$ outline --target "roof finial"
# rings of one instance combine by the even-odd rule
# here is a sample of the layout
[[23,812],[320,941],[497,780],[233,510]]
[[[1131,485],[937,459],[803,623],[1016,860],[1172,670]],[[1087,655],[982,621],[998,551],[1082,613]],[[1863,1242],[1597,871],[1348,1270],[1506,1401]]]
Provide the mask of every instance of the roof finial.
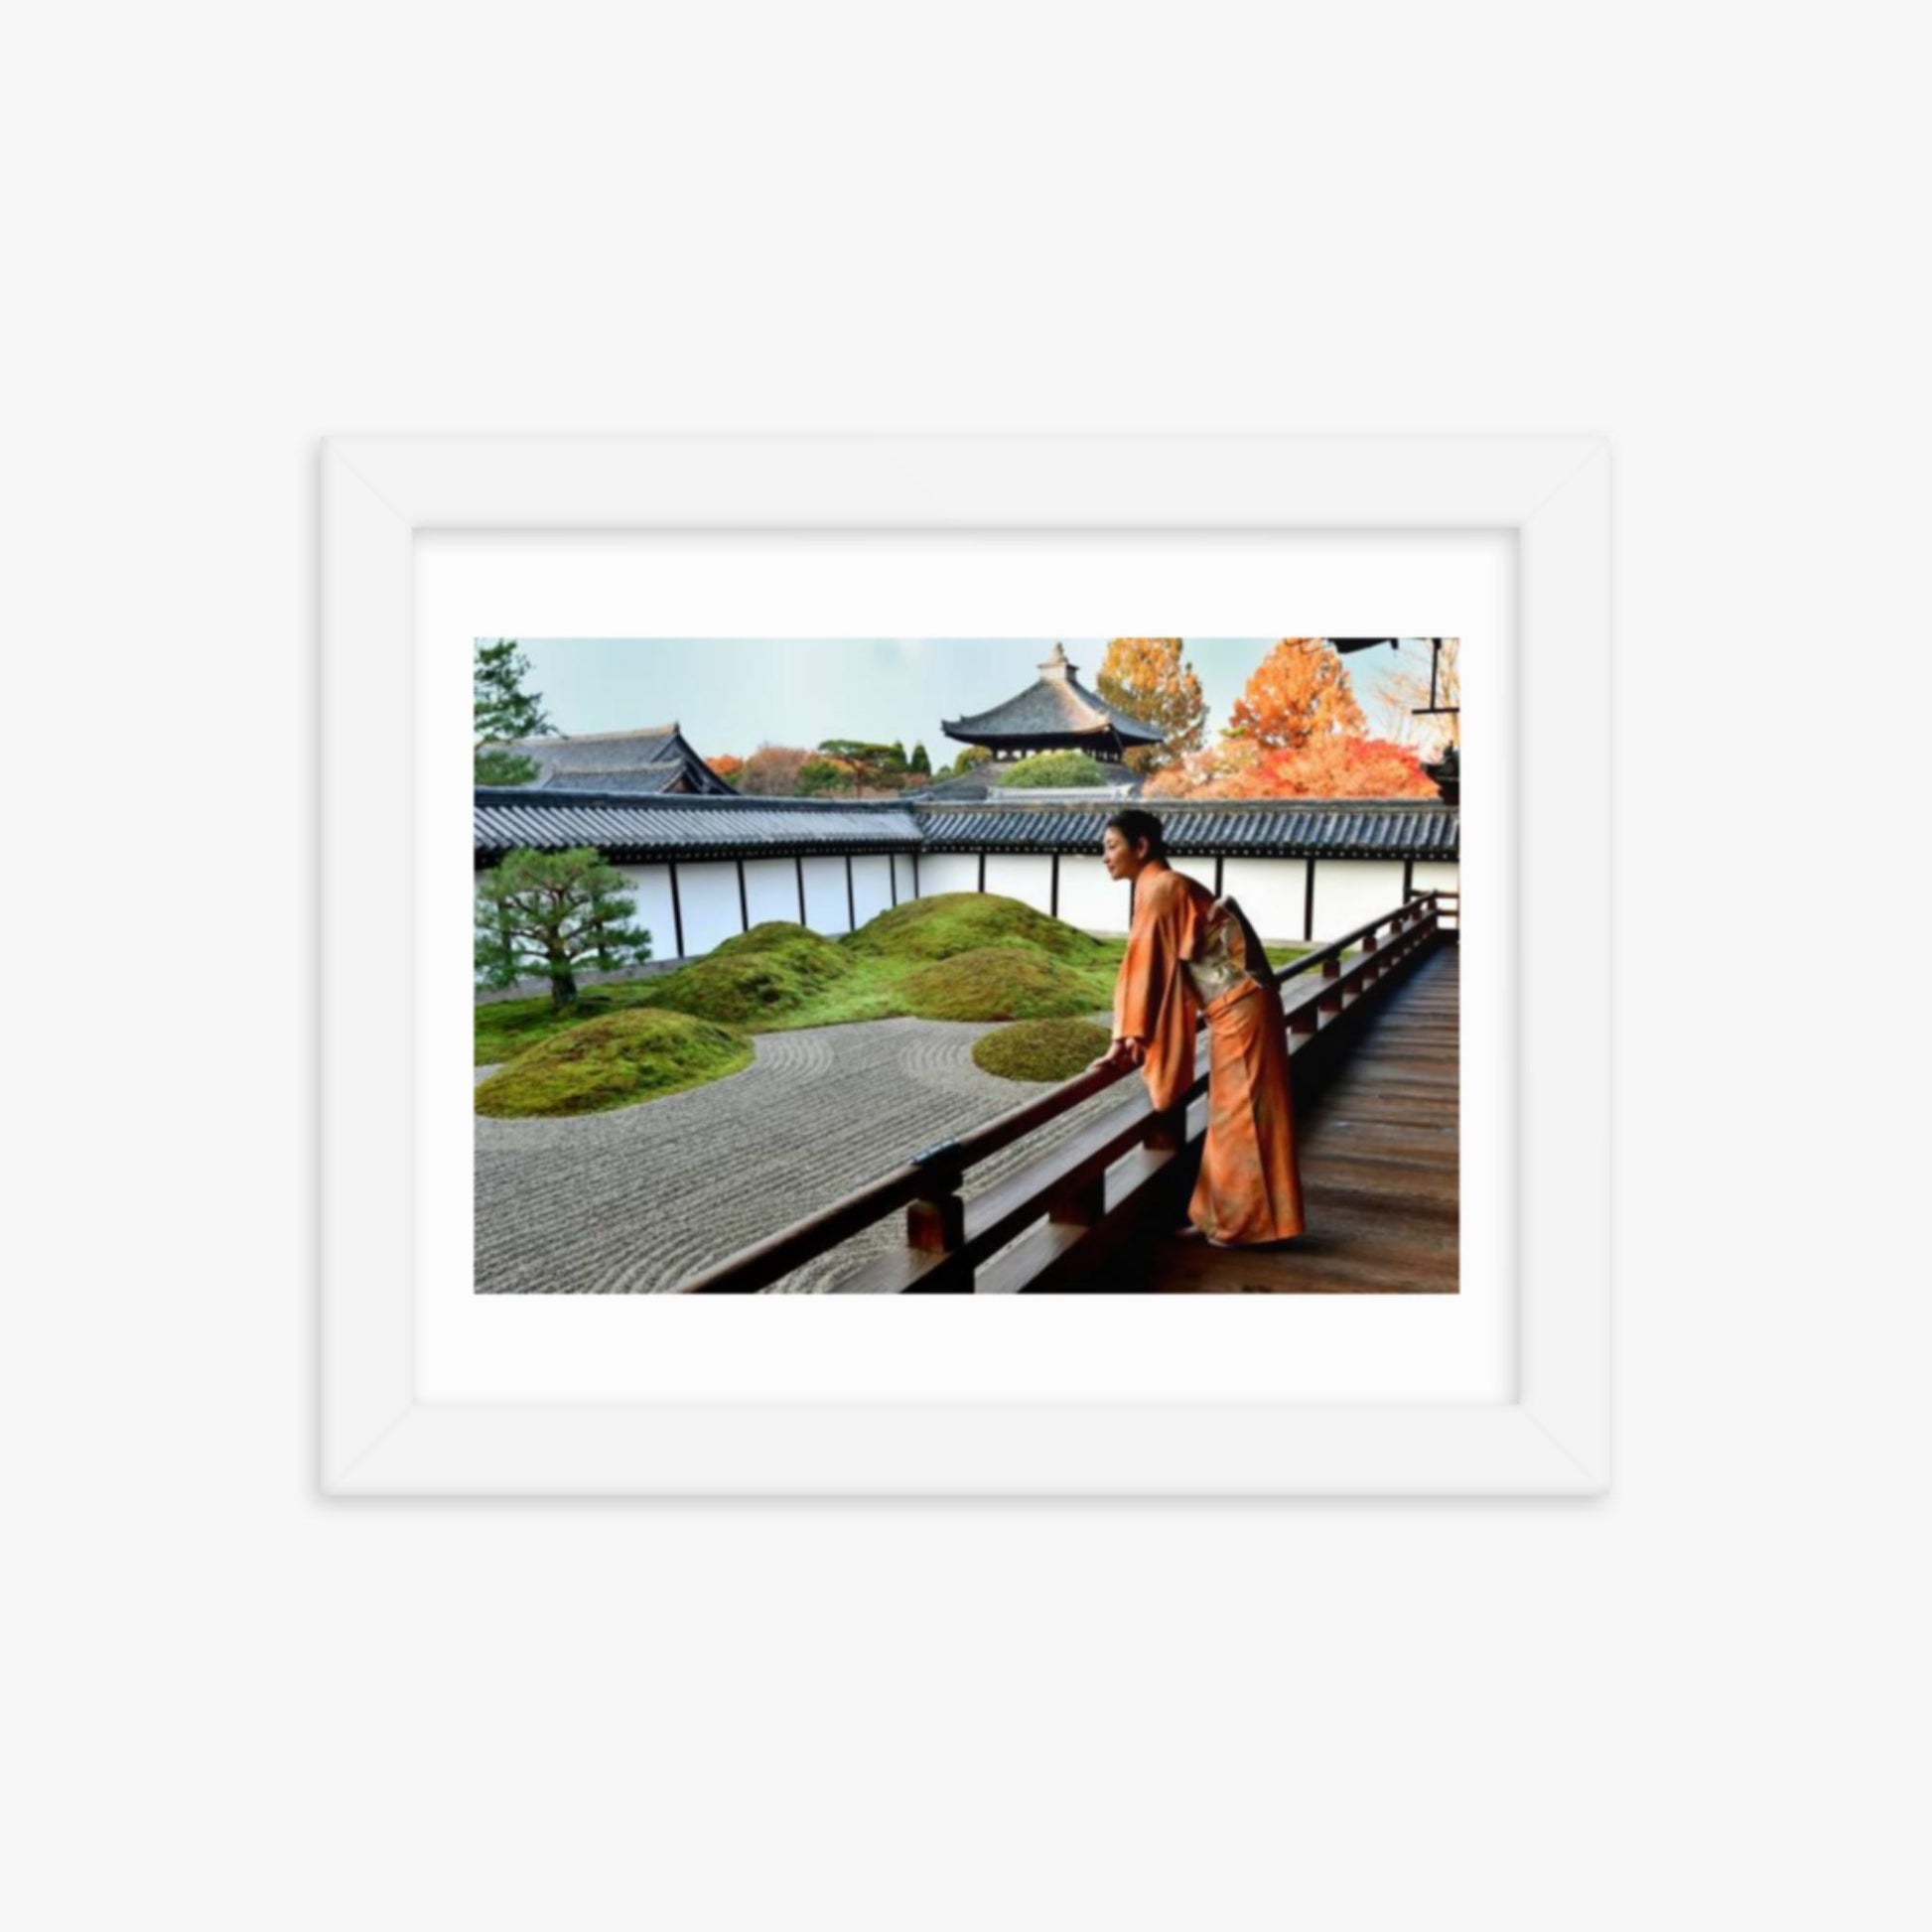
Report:
[[1056,640],[1051,654],[1038,667],[1043,674],[1050,677],[1069,678],[1079,668],[1067,659],[1062,644]]

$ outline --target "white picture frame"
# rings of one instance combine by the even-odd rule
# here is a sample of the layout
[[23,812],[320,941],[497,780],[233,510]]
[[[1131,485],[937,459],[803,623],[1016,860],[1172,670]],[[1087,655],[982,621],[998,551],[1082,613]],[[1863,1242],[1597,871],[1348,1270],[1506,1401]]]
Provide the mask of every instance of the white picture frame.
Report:
[[[810,1495],[1082,1495],[1601,1494],[1610,1473],[1610,474],[1608,445],[1596,436],[747,438],[349,436],[322,446],[322,1486],[330,1495],[468,1494]],[[413,1023],[394,952],[357,943],[358,933],[410,931],[415,717],[410,699],[417,534],[621,529],[786,531],[1156,530],[1505,532],[1515,542],[1519,677],[1514,725],[1519,988],[1514,1046],[1517,1375],[1513,1402],[1367,1405],[1198,1402],[438,1404],[417,1397]]]

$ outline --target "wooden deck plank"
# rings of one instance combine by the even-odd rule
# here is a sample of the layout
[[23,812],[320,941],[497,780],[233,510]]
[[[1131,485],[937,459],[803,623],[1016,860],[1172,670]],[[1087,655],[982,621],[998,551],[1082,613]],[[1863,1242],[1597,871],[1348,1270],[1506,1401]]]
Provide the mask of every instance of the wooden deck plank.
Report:
[[1220,1250],[1198,1243],[1162,1239],[1150,1245],[1148,1287],[1164,1293],[1456,1293],[1459,1287],[1458,948],[1449,944],[1435,951],[1392,993],[1328,1087],[1300,1124],[1300,1161],[1310,1232],[1279,1248]]

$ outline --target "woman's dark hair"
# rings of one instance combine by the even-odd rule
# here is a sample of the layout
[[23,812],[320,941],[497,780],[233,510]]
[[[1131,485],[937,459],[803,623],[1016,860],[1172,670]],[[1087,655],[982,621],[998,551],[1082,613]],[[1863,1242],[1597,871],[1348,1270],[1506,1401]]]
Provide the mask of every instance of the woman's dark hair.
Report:
[[1131,847],[1143,840],[1148,841],[1150,858],[1166,861],[1168,857],[1162,821],[1154,813],[1131,807],[1112,816],[1106,822],[1106,828],[1118,831]]

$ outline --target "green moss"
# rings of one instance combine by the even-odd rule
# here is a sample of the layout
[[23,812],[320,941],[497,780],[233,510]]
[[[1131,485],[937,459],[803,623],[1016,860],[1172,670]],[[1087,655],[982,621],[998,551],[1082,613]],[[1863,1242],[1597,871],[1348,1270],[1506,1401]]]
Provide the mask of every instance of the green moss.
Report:
[[587,1114],[632,1105],[713,1080],[742,1069],[754,1056],[750,1041],[724,1028],[674,1012],[633,1011],[580,1024],[527,1049],[475,1089],[476,1112],[495,1118],[549,1118]]
[[705,957],[709,961],[754,955],[780,960],[799,975],[823,982],[850,974],[852,961],[837,942],[792,921],[767,921],[723,942]]
[[1110,1043],[1109,1030],[1082,1020],[1056,1019],[1020,1022],[983,1035],[973,1046],[972,1059],[986,1072],[1008,1079],[1058,1083],[1084,1072],[1093,1059],[1105,1053]]
[[938,960],[997,945],[1026,945],[1062,959],[1086,963],[1105,956],[1107,947],[1077,929],[1007,897],[960,892],[915,900],[882,913],[839,943],[854,954],[915,960]]
[[1090,1012],[1104,995],[1091,975],[1026,945],[993,945],[934,962],[907,975],[898,988],[906,1010],[917,1017],[951,1021],[993,1021],[1068,1017]]
[[752,953],[724,956],[715,953],[645,985],[636,996],[639,1006],[666,1009],[722,1024],[741,1025],[779,1018],[796,1012],[812,997],[822,982],[808,967],[802,968],[785,956]]

